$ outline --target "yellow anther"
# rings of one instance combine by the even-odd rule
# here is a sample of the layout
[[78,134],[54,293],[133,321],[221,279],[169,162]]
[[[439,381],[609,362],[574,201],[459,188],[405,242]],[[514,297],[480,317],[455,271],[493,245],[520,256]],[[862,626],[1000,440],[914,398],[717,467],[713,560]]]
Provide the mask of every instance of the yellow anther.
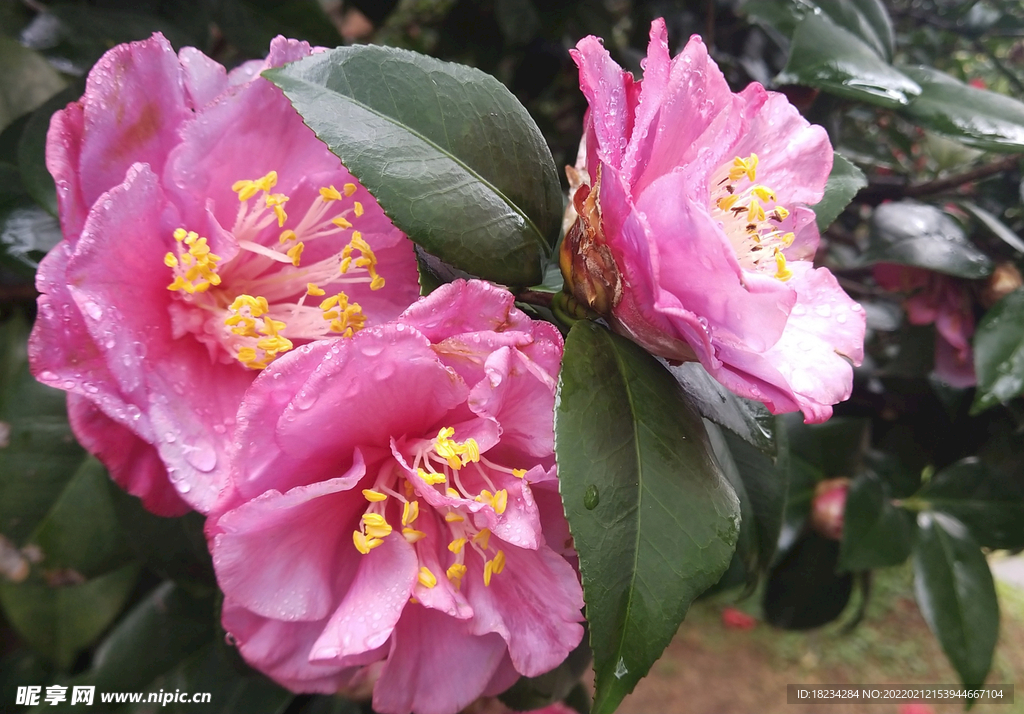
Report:
[[418,582],[426,588],[432,588],[436,586],[437,580],[433,573],[425,566],[420,568],[418,576]]
[[750,181],[754,181],[756,177],[756,171],[759,161],[758,156],[752,152],[747,160],[746,173]]
[[455,563],[448,568],[446,572],[447,578],[457,587],[467,571],[467,566],[460,563]]
[[385,524],[381,526],[367,526],[366,531],[368,535],[378,538],[384,538],[391,534],[393,529],[390,525]]
[[483,579],[485,586],[489,586],[492,578],[494,564],[492,559],[485,562],[483,573]]
[[507,490],[501,489],[495,493],[491,501],[491,505],[497,515],[501,515],[506,511],[508,500],[508,495]]
[[277,184],[278,176],[277,171],[271,171],[261,178],[255,181],[256,184],[260,190],[268,192]]
[[402,531],[403,536],[408,543],[413,544],[426,537],[426,533],[406,526]]
[[285,253],[292,261],[293,266],[299,267],[301,255],[304,249],[304,242],[299,242]]
[[331,201],[340,200],[342,197],[340,192],[332,185],[328,187],[323,187],[319,189],[321,197],[326,201]]
[[462,442],[460,453],[462,457],[462,463],[466,464],[470,462],[479,462],[480,454],[478,443],[472,437]]
[[467,538],[457,538],[450,542],[448,546],[448,550],[455,554],[459,554],[467,543]]
[[782,206],[776,206],[773,211],[773,216],[776,220],[781,221],[785,220],[790,214],[789,210]]
[[785,247],[791,246],[795,240],[795,233],[791,232],[787,232],[780,239],[782,243]]
[[376,513],[365,513],[362,517],[362,521],[369,526],[377,526],[386,525],[387,523],[386,519],[381,515]]
[[254,297],[246,294],[242,294],[237,297],[229,307],[230,311],[237,313],[244,307],[248,307],[253,317],[259,317],[265,314],[269,311],[269,305],[265,297],[259,296]]
[[454,488],[448,487],[446,490],[446,494],[451,498],[461,498],[461,494]]
[[763,202],[774,201],[776,200],[776,194],[768,187],[762,185],[758,185],[751,189],[752,193],[762,200]]
[[341,216],[337,216],[330,221],[338,227],[343,229],[347,229],[352,227],[352,223],[348,221],[348,220]]
[[383,277],[376,275],[371,281],[370,285],[370,289],[374,291],[383,288],[385,285],[385,281]]
[[[410,481],[406,480],[404,484],[404,490],[407,497],[411,499],[415,496],[415,489]],[[418,512],[418,504],[417,506],[417,514]]]
[[455,432],[453,427],[447,427],[440,429],[436,438],[439,441],[449,439],[453,436]]
[[417,470],[419,477],[429,485],[434,485],[446,482],[446,477],[442,474],[428,472],[421,468]]
[[493,499],[493,494],[487,489],[483,489],[476,497],[474,500],[478,502],[484,503],[488,503]]
[[752,198],[750,203],[747,215],[747,221],[751,223],[758,222],[765,220],[765,212],[756,198]]
[[186,229],[178,227],[172,234],[176,241],[180,242],[184,240],[187,234]]
[[360,217],[364,214],[364,210],[363,205],[357,201],[353,203],[353,207],[354,213],[356,217]]
[[283,244],[289,241],[296,240],[298,235],[291,229],[287,229],[280,234],[279,239],[279,243]]
[[274,212],[278,220],[278,226],[282,228],[287,219],[287,215],[281,204],[273,205]]
[[732,208],[732,207],[739,199],[739,194],[732,194],[718,199],[716,203],[717,207],[721,210],[726,211]]
[[473,542],[485,550],[488,548],[489,540],[492,532],[487,528],[483,528],[472,538]]
[[353,532],[353,541],[355,546],[359,552],[365,555],[369,553],[374,548],[379,546],[384,542],[380,539],[375,537],[369,537],[358,530]]
[[321,296],[326,294],[324,290],[320,288],[314,283],[307,283],[307,294],[313,296]]
[[505,567],[506,559],[504,552],[502,550],[498,550],[495,555],[492,561],[492,572],[496,575],[501,573]]
[[419,512],[419,508],[418,501],[412,501],[410,502],[406,502],[403,508],[402,523],[403,526],[407,526],[413,523],[418,518]]
[[512,472],[513,476],[521,479],[525,477],[527,470],[525,469],[513,469]]
[[462,522],[466,521],[464,517],[458,513],[453,511],[449,511],[449,512],[445,514],[445,521],[449,523]]
[[357,188],[354,183],[347,183],[343,185],[343,190],[346,197],[350,197],[356,192]]
[[785,255],[780,251],[776,250],[774,257],[775,257],[777,270],[775,276],[778,279],[784,282],[789,280],[792,276],[792,272],[787,268]]
[[169,252],[165,253],[164,262],[167,267],[173,268],[179,266],[179,261],[173,253]]
[[381,502],[387,500],[387,495],[372,489],[363,489],[362,492],[363,496],[370,502]]
[[322,301],[319,306],[319,309],[326,312],[336,305],[337,305],[340,299],[342,294],[339,294],[329,297]]
[[194,292],[194,288],[190,290],[191,284],[185,282],[181,276],[177,276],[172,283],[167,286],[167,289],[173,291],[179,291],[184,290],[187,292]]

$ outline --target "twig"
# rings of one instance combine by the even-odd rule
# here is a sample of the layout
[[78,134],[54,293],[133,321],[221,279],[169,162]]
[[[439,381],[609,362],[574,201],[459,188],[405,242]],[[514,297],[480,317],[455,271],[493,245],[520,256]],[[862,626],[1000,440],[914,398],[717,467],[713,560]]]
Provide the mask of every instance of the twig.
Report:
[[554,294],[545,292],[525,289],[516,294],[515,299],[520,302],[541,306],[550,309],[552,304]]
[[965,172],[948,176],[944,178],[907,186],[904,193],[909,196],[929,195],[938,193],[1000,173],[1015,168],[1021,159],[1019,155],[1011,155],[987,165],[980,166]]

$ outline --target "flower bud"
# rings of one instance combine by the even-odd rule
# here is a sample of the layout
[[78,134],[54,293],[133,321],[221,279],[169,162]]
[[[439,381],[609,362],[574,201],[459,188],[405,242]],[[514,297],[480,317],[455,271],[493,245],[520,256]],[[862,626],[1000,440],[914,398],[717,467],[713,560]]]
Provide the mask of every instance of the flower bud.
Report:
[[1014,264],[1010,262],[1004,262],[997,265],[988,279],[982,292],[981,300],[986,309],[991,307],[1004,297],[1020,288],[1024,283],[1021,274]]
[[822,481],[816,487],[811,509],[811,523],[815,531],[828,538],[835,540],[841,540],[843,531],[845,506],[849,484],[849,478],[835,478]]

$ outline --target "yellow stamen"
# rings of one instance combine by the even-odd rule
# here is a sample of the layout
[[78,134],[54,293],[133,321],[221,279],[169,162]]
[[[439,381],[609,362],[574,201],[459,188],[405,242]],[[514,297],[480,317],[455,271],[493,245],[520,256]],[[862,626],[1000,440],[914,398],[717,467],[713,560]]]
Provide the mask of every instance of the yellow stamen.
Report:
[[363,489],[362,493],[367,500],[371,502],[381,502],[387,500],[387,495],[383,493],[370,489]]
[[513,469],[512,472],[513,476],[521,479],[525,477],[527,470],[523,469]]
[[406,502],[403,509],[402,522],[402,526],[407,526],[414,522],[418,518],[419,512],[419,508],[418,501],[412,501],[410,502]]
[[468,567],[460,563],[455,563],[447,569],[446,574],[449,580],[458,588],[461,583],[461,579],[465,576]]
[[354,183],[347,183],[343,185],[343,190],[346,197],[350,197],[356,192],[357,188]]
[[445,514],[445,521],[449,523],[460,522],[464,522],[465,518],[459,514],[451,511]]
[[448,546],[448,550],[455,554],[461,552],[467,542],[467,538],[457,538],[450,542]]
[[319,189],[321,197],[326,201],[331,201],[340,200],[342,197],[340,192],[332,185],[328,187],[323,187]]
[[475,543],[485,550],[488,548],[489,540],[492,532],[487,528],[482,528],[472,539],[474,543]]
[[454,488],[449,487],[445,490],[447,495],[452,498],[461,498],[461,494]]
[[295,240],[297,239],[297,235],[293,230],[289,229],[282,232],[279,237],[279,243],[283,244],[289,241]]
[[408,527],[402,529],[403,536],[408,543],[413,544],[426,537],[425,532]]
[[292,261],[293,266],[299,267],[301,255],[304,249],[304,242],[299,242],[285,253]]
[[314,296],[321,296],[326,294],[324,290],[320,288],[314,283],[307,283],[307,294]]
[[363,205],[357,201],[353,203],[353,207],[354,213],[356,217],[360,217],[364,214],[364,210]]
[[345,229],[351,228],[352,224],[348,220],[341,216],[337,216],[331,220],[332,223],[340,228]]
[[483,579],[485,586],[489,586],[491,579],[494,565],[493,560],[487,560],[485,563],[483,573]]
[[498,550],[493,559],[492,572],[496,575],[501,573],[505,567],[506,557],[502,550]]
[[353,541],[355,546],[359,552],[365,555],[369,553],[372,549],[377,547],[384,542],[378,538],[368,537],[358,530],[353,532]]
[[434,485],[446,482],[446,477],[442,474],[428,472],[421,468],[416,471],[420,478],[430,485]]
[[784,282],[789,280],[792,276],[792,272],[786,267],[786,259],[781,251],[776,251],[775,258],[777,270],[775,276],[778,279]]
[[505,511],[507,506],[508,498],[507,490],[501,489],[495,493],[491,501],[491,505],[497,515],[502,515]]
[[435,587],[437,583],[437,579],[429,569],[425,566],[420,568],[418,576],[418,582],[426,588],[431,588]]
[[164,258],[164,262],[167,267],[173,268],[178,266],[179,262],[173,253],[167,252]]
[[716,203],[720,210],[727,211],[739,200],[739,194],[732,194],[718,199]]

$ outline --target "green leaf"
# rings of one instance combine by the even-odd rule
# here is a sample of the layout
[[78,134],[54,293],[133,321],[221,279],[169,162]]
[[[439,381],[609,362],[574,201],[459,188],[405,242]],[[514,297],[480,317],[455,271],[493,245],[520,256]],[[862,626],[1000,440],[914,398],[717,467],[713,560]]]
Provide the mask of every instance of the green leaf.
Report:
[[1018,479],[990,468],[975,458],[966,458],[940,471],[916,495],[928,508],[954,516],[969,528],[974,539],[984,547],[1000,549],[1014,549],[1024,547],[1024,484]]
[[670,373],[654,358],[632,342],[586,320],[573,325],[566,342],[555,413],[556,452],[564,507],[579,558],[595,663],[595,714],[609,714],[633,688],[669,643],[694,598],[718,581],[730,562],[739,532],[739,502],[716,464],[701,419]]
[[965,688],[982,687],[990,668],[999,628],[999,607],[992,577],[987,562],[978,545],[970,536],[965,526],[954,518],[938,513],[920,513],[918,517],[919,533],[914,552],[915,594],[922,614],[960,677]]
[[[772,457],[753,447],[746,441],[726,432],[724,436],[749,500],[752,518],[749,524],[757,533],[757,551],[754,563],[758,572],[762,573],[766,571],[774,556],[782,527],[790,472],[788,448],[787,444],[780,444],[779,455]],[[785,435],[784,427],[780,424],[776,431],[776,435]],[[744,521],[743,528],[748,527],[748,522]]]
[[81,463],[85,453],[74,439],[65,412],[65,392],[41,385],[28,372],[26,345],[28,327],[19,315],[0,325],[0,431],[7,429],[6,438],[0,441],[0,533],[21,546],[53,505]]
[[163,577],[174,581],[199,594],[209,594],[216,585],[212,563],[203,530],[205,519],[199,513],[191,512],[179,518],[166,518],[154,515],[142,506],[140,499],[127,493],[108,478],[107,488],[115,513],[123,531],[132,535],[130,546],[149,568]]
[[45,569],[70,569],[87,577],[104,573],[126,564],[133,558],[126,538],[119,525],[110,497],[109,478],[106,471],[98,461],[90,457],[82,463],[28,541],[40,549],[42,558],[39,567]]
[[24,640],[62,669],[69,668],[78,652],[91,644],[117,616],[135,585],[139,572],[138,565],[132,564],[81,584],[52,587],[46,584],[31,582],[15,584],[0,580],[0,602],[10,623]]
[[819,468],[791,452],[788,459],[788,485],[781,531],[778,542],[778,549],[780,553],[787,551],[797,540],[809,517],[816,486],[826,477]]
[[965,201],[959,204],[976,219],[991,233],[1019,252],[1024,254],[1024,241],[997,217],[973,203]]
[[305,121],[377,199],[396,225],[432,255],[453,266],[477,276],[510,285],[531,285],[542,281],[544,263],[559,232],[562,209],[561,192],[552,157],[533,119],[503,85],[483,72],[400,49],[372,46],[353,46],[314,55],[293,64],[265,72],[265,76],[282,88]]
[[911,120],[935,131],[955,138],[967,145],[989,151],[1014,153],[1024,151],[1024,103],[997,93],[969,86],[938,70],[928,67],[902,67],[902,71],[920,85],[922,92],[901,112]]
[[4,68],[0,80],[0,130],[6,127],[21,115],[34,109],[65,87],[65,82],[55,70],[37,53],[24,47],[15,40],[0,35],[0,67]]
[[864,41],[883,59],[891,62],[894,49],[894,34],[892,24],[885,7],[880,0],[814,0],[815,4],[823,11],[838,25],[850,31]]
[[773,432],[773,418],[763,404],[736,396],[710,375],[699,363],[689,362],[676,366],[670,366],[669,370],[689,400],[703,417],[725,428],[766,453],[775,454],[776,448]]
[[791,453],[820,470],[825,478],[851,476],[858,472],[868,441],[869,421],[861,418],[835,417],[822,424],[805,425],[799,412],[782,416],[787,429]]
[[782,84],[800,84],[818,88],[841,97],[892,108],[906,105],[921,89],[916,83],[893,68],[868,45],[855,35],[839,26],[823,15],[809,14],[801,20],[794,32],[789,60],[784,70],[775,80]]
[[961,226],[939,209],[933,206],[907,200],[882,204],[876,207],[872,216],[872,228],[869,245],[862,257],[863,264],[885,262],[912,266],[967,279],[981,279],[992,272],[992,261],[968,240]]
[[914,515],[905,510],[894,506],[887,486],[873,473],[865,471],[851,482],[845,505],[843,532],[839,560],[839,568],[848,571],[865,570],[901,564],[910,556],[915,528]]
[[1003,298],[990,309],[981,320],[976,331],[973,344],[975,369],[978,386],[971,412],[976,414],[999,403],[1005,403],[1024,393],[1024,289],[1018,289]]
[[18,165],[25,188],[35,201],[53,216],[57,216],[56,190],[53,179],[46,167],[45,162],[46,137],[52,115],[80,96],[79,88],[73,87],[56,94],[32,113],[18,143]]
[[216,636],[215,607],[212,597],[196,597],[168,581],[157,587],[142,601],[126,614],[100,645],[96,652],[90,670],[82,678],[100,691],[140,691],[160,676],[173,670]]
[[835,620],[844,610],[852,595],[854,578],[850,573],[837,573],[839,543],[809,530],[802,534],[782,556],[768,574],[762,600],[762,607],[767,622],[776,627],[792,630],[804,630],[816,628]]
[[824,196],[820,202],[811,207],[816,216],[816,221],[819,231],[823,231],[834,222],[862,187],[867,186],[867,178],[859,168],[837,153],[834,153],[833,166],[826,185]]

